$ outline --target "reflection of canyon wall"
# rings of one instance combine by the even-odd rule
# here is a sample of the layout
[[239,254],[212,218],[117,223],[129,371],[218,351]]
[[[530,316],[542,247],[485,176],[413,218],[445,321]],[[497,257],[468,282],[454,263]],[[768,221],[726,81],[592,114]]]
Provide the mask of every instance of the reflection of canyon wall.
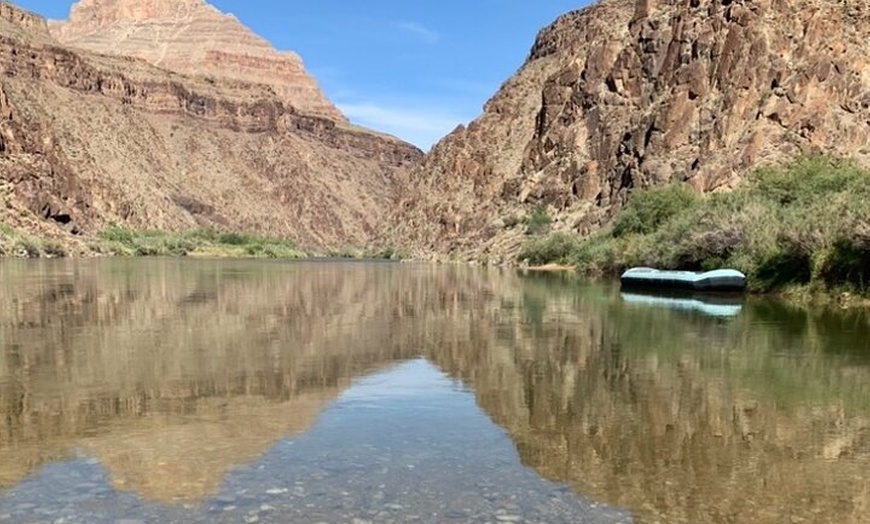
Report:
[[584,288],[552,278],[526,279],[493,270],[408,265],[348,264],[281,264],[122,260],[97,262],[61,262],[62,272],[23,272],[17,264],[0,267],[0,486],[12,485],[36,467],[82,446],[108,467],[114,485],[159,500],[195,500],[215,491],[229,468],[251,461],[284,435],[309,428],[317,413],[355,377],[399,360],[423,355],[473,388],[481,408],[510,434],[524,463],[550,479],[570,484],[578,493],[630,508],[641,522],[772,522],[795,521],[860,523],[870,509],[865,472],[870,463],[870,368],[854,354],[830,354],[831,348],[867,347],[864,319],[838,316],[822,319],[752,305],[743,316],[728,321],[616,303],[604,288]]
[[[536,312],[527,324],[508,322],[476,338],[445,343],[445,350],[433,357],[443,369],[462,378],[474,389],[480,406],[511,435],[524,462],[549,479],[568,483],[580,493],[633,510],[639,522],[698,523],[865,522],[870,510],[870,489],[865,477],[870,458],[870,372],[865,365],[852,365],[818,354],[825,349],[811,333],[825,329],[821,321],[809,321],[790,334],[788,329],[741,325],[753,317],[744,316],[731,323],[684,313],[633,308],[583,300],[554,286],[538,295],[526,293],[523,310]],[[853,332],[853,348],[868,347],[858,331]],[[477,325],[492,324],[491,318]]]
[[282,435],[309,428],[317,413],[358,375],[404,356],[391,324],[400,317],[390,298],[401,282],[388,282],[387,272],[378,267],[340,273],[284,265],[191,263],[180,261],[135,262],[109,261],[94,263],[63,262],[61,274],[46,278],[44,273],[13,264],[0,267],[0,468],[0,486],[11,486],[39,464],[65,456],[79,446],[93,451],[110,470],[114,486],[160,500],[191,500],[216,490],[227,468],[253,460]]
[[435,331],[460,332],[450,324],[478,304],[472,297],[489,296],[501,281],[496,273],[386,264],[309,264],[167,260],[69,260],[33,264],[10,261],[0,267],[0,488],[13,485],[42,464],[63,458],[79,447],[98,457],[108,469],[115,487],[161,501],[192,501],[216,491],[228,469],[251,461],[284,435],[308,429],[319,412],[358,376],[433,349],[426,341],[435,338]]

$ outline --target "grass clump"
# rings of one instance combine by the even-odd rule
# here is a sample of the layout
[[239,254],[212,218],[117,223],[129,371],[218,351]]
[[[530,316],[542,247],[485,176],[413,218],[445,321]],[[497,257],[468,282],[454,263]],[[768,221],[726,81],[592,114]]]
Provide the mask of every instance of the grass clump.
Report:
[[5,224],[0,224],[0,256],[6,257],[29,258],[59,258],[67,256],[66,248],[60,243],[53,240],[37,238],[20,232],[13,228]]
[[849,161],[819,157],[803,159],[785,167],[760,169],[748,177],[746,183],[731,192],[699,196],[680,186],[635,190],[625,207],[615,218],[611,229],[576,243],[569,254],[545,249],[546,243],[529,242],[521,255],[541,263],[570,259],[582,272],[601,275],[618,274],[627,267],[643,265],[667,269],[704,270],[731,266],[748,274],[750,289],[761,292],[801,289],[810,291],[870,293],[870,205],[870,172]]
[[232,232],[217,232],[205,229],[174,233],[155,230],[140,231],[113,225],[100,232],[98,245],[99,250],[122,256],[198,256],[231,257],[282,258],[299,259],[307,256],[292,241],[251,234]]

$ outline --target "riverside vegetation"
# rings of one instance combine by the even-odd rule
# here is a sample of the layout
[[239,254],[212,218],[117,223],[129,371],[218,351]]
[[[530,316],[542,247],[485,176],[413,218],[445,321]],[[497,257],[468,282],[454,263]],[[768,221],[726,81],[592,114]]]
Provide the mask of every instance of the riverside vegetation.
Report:
[[59,258],[71,255],[87,254],[125,256],[188,256],[301,259],[309,255],[289,240],[236,232],[218,232],[206,229],[200,229],[182,232],[168,232],[156,230],[141,231],[115,226],[108,227],[73,253],[60,242],[25,234],[4,224],[0,228],[0,257],[41,258]]
[[[5,224],[0,224],[0,257],[37,258],[58,258],[83,255],[140,256],[193,256],[217,258],[257,258],[302,259],[320,255],[309,252],[301,248],[292,240],[240,232],[221,232],[209,229],[197,229],[178,232],[170,232],[159,230],[137,230],[114,225],[108,227],[76,248],[70,248],[58,241],[25,234]],[[323,256],[330,258],[378,260],[400,260],[409,257],[406,252],[391,246],[368,246],[363,248],[350,247],[328,250]]]
[[48,239],[40,238],[25,234],[6,224],[0,223],[0,257],[24,257],[29,258],[48,257],[61,257],[66,255],[66,250],[62,244]]
[[584,239],[569,233],[561,232],[531,239],[518,256],[534,265],[553,263],[572,264],[582,274],[594,276],[614,276],[630,266],[652,266],[665,269],[700,270],[733,267],[747,274],[750,292],[827,293],[855,293],[866,296],[870,290],[870,177],[869,171],[848,160],[818,157],[801,159],[786,167],[759,169],[749,176],[744,184],[731,191],[701,196],[678,184],[636,190],[608,228]]
[[189,255],[235,257],[251,257],[297,259],[304,258],[308,255],[289,240],[250,234],[231,232],[218,232],[206,229],[201,229],[178,233],[172,233],[161,231],[138,231],[111,225],[99,234],[99,241],[96,246],[99,251],[107,251],[112,254],[128,256],[185,256]]

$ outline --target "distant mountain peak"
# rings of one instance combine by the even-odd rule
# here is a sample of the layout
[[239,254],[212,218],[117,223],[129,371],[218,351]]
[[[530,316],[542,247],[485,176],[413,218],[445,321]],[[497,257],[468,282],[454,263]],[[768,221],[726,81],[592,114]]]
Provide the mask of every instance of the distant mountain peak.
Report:
[[220,13],[218,10],[203,0],[81,0],[71,6],[69,18],[71,22],[77,23],[98,21],[102,26],[122,21],[143,21],[157,19],[176,19],[188,16],[197,11]]
[[188,75],[241,83],[254,83],[267,85],[290,105],[302,112],[326,117],[338,121],[345,121],[344,117],[320,90],[315,80],[307,74],[299,56],[294,53],[277,51],[269,42],[246,27],[233,15],[225,14],[203,0],[81,0],[71,7],[68,21],[51,23],[50,28],[53,36],[65,44],[95,52],[140,58],[166,69]]

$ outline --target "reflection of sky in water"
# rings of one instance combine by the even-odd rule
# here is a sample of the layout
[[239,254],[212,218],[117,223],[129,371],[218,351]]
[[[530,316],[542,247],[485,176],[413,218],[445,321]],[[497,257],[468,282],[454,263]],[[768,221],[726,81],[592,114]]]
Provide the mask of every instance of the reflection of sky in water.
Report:
[[381,373],[360,378],[354,382],[354,387],[349,389],[340,396],[340,403],[348,404],[371,402],[376,405],[385,398],[402,397],[423,404],[432,403],[437,404],[467,401],[468,397],[467,392],[462,384],[451,379],[435,370],[423,359],[403,363],[394,367],[387,373]]
[[0,496],[0,522],[100,523],[203,522],[547,522],[631,522],[627,514],[581,500],[564,487],[545,482],[521,464],[509,437],[480,411],[472,394],[421,359],[400,364],[388,371],[361,378],[321,415],[312,430],[297,438],[279,441],[257,461],[230,471],[219,493],[194,506],[170,507],[140,500],[135,494],[112,491],[106,473],[96,461],[84,458],[49,465]]

